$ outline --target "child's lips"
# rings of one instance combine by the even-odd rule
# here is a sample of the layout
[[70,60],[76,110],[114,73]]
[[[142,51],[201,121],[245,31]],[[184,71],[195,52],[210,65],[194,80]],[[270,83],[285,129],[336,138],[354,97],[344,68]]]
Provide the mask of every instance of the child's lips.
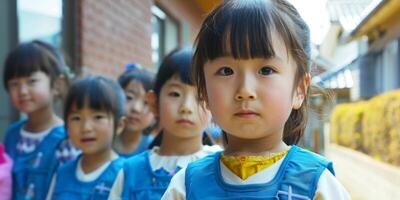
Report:
[[142,120],[138,117],[133,117],[131,116],[127,118],[130,123],[137,123],[141,121]]
[[240,112],[236,112],[234,115],[241,118],[251,118],[258,117],[259,115],[259,113],[252,111],[238,111]]
[[192,125],[195,124],[191,121],[186,119],[179,119],[181,120],[177,120],[178,125],[179,124],[188,125]]
[[97,141],[96,140],[96,138],[85,138],[81,139],[81,142],[84,143],[89,143]]
[[32,101],[28,99],[23,99],[25,100],[20,100],[19,103],[22,104],[26,104]]

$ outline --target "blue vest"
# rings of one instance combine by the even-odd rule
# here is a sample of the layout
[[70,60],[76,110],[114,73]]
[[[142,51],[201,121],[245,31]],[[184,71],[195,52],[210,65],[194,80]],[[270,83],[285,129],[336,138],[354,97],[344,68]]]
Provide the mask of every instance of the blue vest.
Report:
[[26,119],[15,123],[7,130],[5,142],[6,151],[14,161],[12,172],[13,174],[13,200],[42,200],[46,197],[52,177],[59,164],[55,154],[58,146],[67,136],[63,125],[52,129],[49,133],[36,148],[33,152],[21,155],[17,151],[16,146],[19,139],[22,126],[26,123]]
[[134,156],[143,152],[147,150],[149,145],[151,142],[151,137],[148,135],[142,135],[141,140],[137,148],[133,151],[129,153],[118,153],[120,157],[128,158]]
[[124,166],[124,186],[122,195],[123,199],[136,200],[160,200],[162,196],[166,190],[173,176],[166,173],[162,174],[153,172],[150,165],[149,156],[149,150],[142,153],[127,160]]
[[119,172],[123,166],[124,158],[120,158],[113,160],[105,170],[96,180],[89,182],[82,182],[77,179],[76,175],[76,171],[78,163],[79,158],[75,159],[75,160],[65,164],[66,165],[61,166],[57,172],[56,182],[52,198],[52,200],[92,200],[107,200],[109,196],[110,191]]
[[185,175],[186,199],[190,200],[195,199],[282,199],[304,200],[313,199],[320,176],[325,169],[329,169],[334,174],[332,163],[328,161],[324,158],[318,155],[300,148],[294,145],[289,151],[282,163],[275,177],[269,182],[261,184],[233,185],[224,182],[221,174],[220,163],[220,157],[221,153],[217,153],[192,163],[187,167]]

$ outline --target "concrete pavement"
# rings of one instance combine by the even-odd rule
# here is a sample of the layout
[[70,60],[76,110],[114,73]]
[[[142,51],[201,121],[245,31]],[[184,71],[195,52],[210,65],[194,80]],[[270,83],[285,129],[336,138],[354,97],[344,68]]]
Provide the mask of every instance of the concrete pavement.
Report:
[[347,188],[354,200],[396,200],[400,199],[400,167],[396,167],[388,164],[377,161],[362,153],[336,145],[332,144],[326,148],[326,156],[333,161],[334,166],[336,173],[336,175],[341,183]]

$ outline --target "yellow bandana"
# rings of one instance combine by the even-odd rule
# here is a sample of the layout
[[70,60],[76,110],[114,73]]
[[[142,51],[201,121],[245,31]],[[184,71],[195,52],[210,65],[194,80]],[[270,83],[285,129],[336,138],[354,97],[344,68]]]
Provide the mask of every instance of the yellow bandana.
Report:
[[288,150],[285,150],[285,151],[275,154],[271,156],[231,156],[221,155],[221,160],[226,167],[232,171],[232,172],[243,180],[246,180],[247,178],[268,167],[275,163],[284,157],[288,152]]

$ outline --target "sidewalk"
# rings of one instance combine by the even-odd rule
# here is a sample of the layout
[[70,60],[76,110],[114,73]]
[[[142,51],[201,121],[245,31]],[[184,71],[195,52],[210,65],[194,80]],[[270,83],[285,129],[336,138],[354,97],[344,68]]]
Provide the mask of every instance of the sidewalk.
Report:
[[326,148],[326,156],[333,161],[334,166],[336,173],[336,175],[341,182],[348,190],[354,200],[375,200],[379,199],[390,200],[400,199],[400,167],[396,167],[388,164],[377,161],[362,153],[343,147],[332,144]]

